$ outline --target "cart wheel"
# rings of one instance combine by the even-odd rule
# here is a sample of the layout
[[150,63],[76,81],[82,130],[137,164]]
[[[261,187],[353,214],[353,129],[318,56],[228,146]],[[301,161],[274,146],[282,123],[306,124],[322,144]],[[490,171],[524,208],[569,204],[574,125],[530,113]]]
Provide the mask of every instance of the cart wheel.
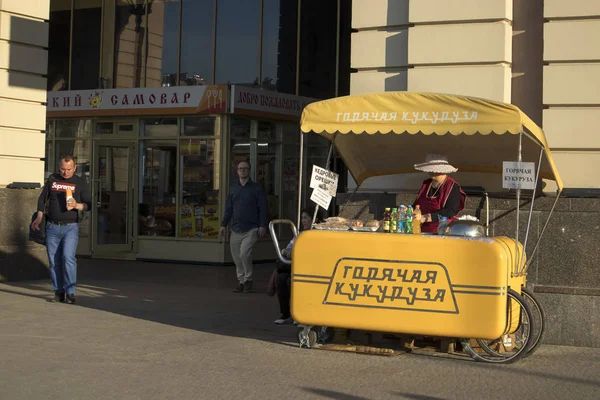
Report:
[[[524,357],[527,357],[535,351],[542,340],[545,328],[545,312],[540,303],[535,298],[531,290],[526,288],[522,288],[522,298],[530,307],[532,312],[531,333],[531,338],[526,350]],[[491,341],[477,338],[478,345],[491,356],[504,357],[508,354],[502,343],[502,338]]]
[[508,363],[515,362],[526,354],[533,339],[531,330],[533,318],[531,308],[526,300],[512,289],[508,289],[507,297],[508,317],[515,314],[512,312],[513,302],[519,306],[518,320],[507,321],[507,326],[519,326],[514,332],[502,335],[499,339],[489,340],[478,339],[475,341],[467,339],[460,339],[464,349],[474,360],[495,363]]
[[541,304],[534,296],[531,289],[523,287],[522,290],[522,294],[524,298],[529,304],[533,313],[532,334],[531,342],[528,347],[526,357],[527,357],[534,353],[542,342],[545,331],[546,317],[545,311]]
[[318,337],[317,333],[312,326],[305,326],[299,328],[297,336],[298,337],[298,341],[300,348],[311,348],[315,346],[318,341]]
[[323,326],[321,327],[320,327],[317,334],[318,338],[318,343],[321,344],[325,344],[333,342],[335,332],[334,328],[332,328]]

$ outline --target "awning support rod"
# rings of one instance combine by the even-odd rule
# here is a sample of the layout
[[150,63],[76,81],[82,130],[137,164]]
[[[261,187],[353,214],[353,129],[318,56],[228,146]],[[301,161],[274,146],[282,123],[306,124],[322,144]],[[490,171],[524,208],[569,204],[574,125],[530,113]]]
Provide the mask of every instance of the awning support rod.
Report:
[[303,154],[304,132],[300,131],[300,149],[299,170],[298,193],[298,205],[297,220],[297,224],[298,230],[300,227],[301,220],[302,200],[302,192],[303,170]]
[[539,247],[539,245],[547,227],[561,194],[562,190],[558,190],[556,198],[550,211],[547,219],[538,238],[538,239],[531,256],[525,265],[523,269],[523,273],[526,273],[529,266],[534,258],[535,255]]
[[[329,166],[332,155],[336,136],[334,136],[330,146],[326,163],[325,168],[325,169],[329,170]],[[319,209],[319,205],[316,205],[313,217],[311,226],[315,224],[316,218],[318,214]]]
[[[516,276],[516,275],[520,269],[519,263],[519,231],[520,211],[520,207],[517,207],[516,214],[516,222],[515,245],[516,248],[515,253],[515,263],[514,268],[512,272],[512,276]],[[522,146],[523,128],[519,135],[518,159],[519,164],[522,160]],[[520,202],[521,190],[519,187],[517,190],[517,204],[521,203]],[[533,198],[532,203],[533,205]]]
[[[523,251],[521,259],[519,266],[523,265],[524,268],[523,262],[526,254],[527,244],[528,241],[531,222],[535,200],[535,196],[538,184],[543,154],[544,149],[541,147],[540,152],[539,159],[537,169],[538,167],[532,197],[528,219],[527,226],[524,243]],[[523,268],[519,268],[519,274],[523,272]]]

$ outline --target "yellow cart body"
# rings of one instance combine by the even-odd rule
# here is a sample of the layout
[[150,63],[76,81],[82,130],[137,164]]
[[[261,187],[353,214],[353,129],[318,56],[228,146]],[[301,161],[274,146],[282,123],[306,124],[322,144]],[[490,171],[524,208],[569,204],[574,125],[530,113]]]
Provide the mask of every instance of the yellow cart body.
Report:
[[293,248],[291,309],[294,319],[305,325],[334,327],[395,333],[403,333],[436,336],[493,339],[516,329],[510,322],[520,318],[512,318],[507,299],[508,287],[519,292],[526,276],[513,276],[514,265],[522,260],[515,254],[517,246],[514,239],[503,237],[469,239],[449,236],[320,231],[312,230],[299,235]]

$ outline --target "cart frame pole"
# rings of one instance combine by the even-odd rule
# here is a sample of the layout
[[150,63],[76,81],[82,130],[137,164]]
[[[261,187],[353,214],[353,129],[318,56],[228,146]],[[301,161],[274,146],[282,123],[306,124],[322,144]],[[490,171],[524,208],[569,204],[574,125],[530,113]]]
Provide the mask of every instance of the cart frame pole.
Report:
[[304,132],[300,131],[300,149],[299,170],[298,193],[298,201],[297,222],[297,226],[299,229],[301,221],[302,199],[302,192],[303,170],[303,156]]
[[531,222],[533,211],[537,186],[538,185],[544,148],[540,148],[540,154],[539,159],[537,167],[537,172],[535,181],[535,185],[533,190],[532,197],[528,219],[526,233],[525,235],[523,251],[520,263],[519,264],[519,274],[524,273],[524,268],[521,268],[522,265],[524,267],[523,263],[526,253],[527,245],[528,241]]
[[[334,146],[335,136],[331,143],[328,154],[327,159],[325,166],[325,169],[329,170],[329,166],[333,151]],[[311,226],[315,224],[316,218],[319,210],[319,206],[318,203],[315,207],[315,209],[313,217]]]
[[535,255],[539,247],[539,245],[547,227],[549,223],[551,217],[557,204],[559,199],[562,192],[562,190],[558,190],[557,193],[556,198],[550,211],[547,219],[538,238],[538,239],[531,256],[527,262],[523,269],[523,273],[527,274],[526,273],[528,268],[534,258]]
[[[519,227],[520,211],[520,207],[517,207],[516,214],[516,224],[515,243],[516,248],[515,255],[515,264],[511,276],[517,276],[519,269],[520,269],[518,264],[519,260]],[[518,162],[520,163],[522,160],[522,144],[523,130],[522,128],[519,135],[518,156]],[[517,190],[517,205],[521,204],[520,203],[521,190],[519,187]]]

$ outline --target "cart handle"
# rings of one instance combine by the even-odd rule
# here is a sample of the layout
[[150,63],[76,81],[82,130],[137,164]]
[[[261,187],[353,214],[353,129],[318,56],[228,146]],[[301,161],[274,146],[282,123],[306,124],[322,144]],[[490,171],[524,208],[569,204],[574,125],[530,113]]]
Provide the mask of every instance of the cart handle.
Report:
[[295,239],[299,235],[296,227],[292,221],[288,219],[277,219],[269,222],[269,229],[273,243],[276,249],[276,252],[280,261],[287,265],[291,265],[292,261],[283,257],[282,253],[282,249],[279,248],[279,244],[276,232],[275,231],[275,225],[280,224],[290,224]]

